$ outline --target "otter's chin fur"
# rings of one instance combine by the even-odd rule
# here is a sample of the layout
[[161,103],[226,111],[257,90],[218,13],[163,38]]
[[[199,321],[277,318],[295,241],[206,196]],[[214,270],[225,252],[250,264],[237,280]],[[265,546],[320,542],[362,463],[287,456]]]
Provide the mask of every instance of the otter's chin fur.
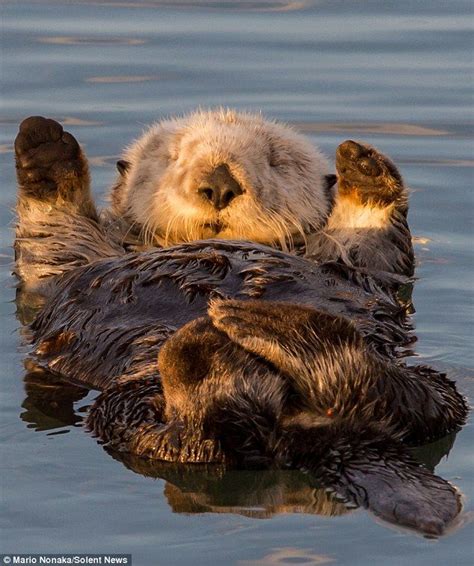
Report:
[[306,233],[319,230],[326,221],[331,207],[331,196],[327,178],[330,171],[328,161],[310,142],[286,126],[263,119],[260,115],[225,110],[197,111],[186,117],[159,122],[128,148],[118,166],[120,174],[111,194],[112,216],[123,219],[146,243],[163,245],[208,238],[241,239],[270,244],[291,245],[294,239],[304,239]]

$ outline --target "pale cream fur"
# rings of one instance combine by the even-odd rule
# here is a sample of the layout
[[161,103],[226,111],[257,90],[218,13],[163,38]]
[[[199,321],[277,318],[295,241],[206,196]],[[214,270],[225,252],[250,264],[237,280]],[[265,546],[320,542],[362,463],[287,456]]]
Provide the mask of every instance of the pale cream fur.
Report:
[[328,231],[335,228],[339,229],[343,226],[348,229],[382,229],[386,228],[394,211],[395,205],[394,203],[384,207],[358,203],[352,198],[348,198],[340,195],[329,219],[327,225]]
[[[62,188],[55,201],[43,201],[27,191],[20,190],[17,208],[18,218],[15,247],[16,271],[24,286],[34,290],[46,287],[49,279],[100,258],[118,256],[128,252],[211,238],[253,241],[300,253],[317,262],[340,260],[349,265],[411,275],[413,259],[409,230],[406,221],[407,198],[404,188],[395,202],[388,206],[362,205],[331,188],[330,167],[325,157],[305,138],[287,126],[264,119],[261,115],[220,109],[195,112],[183,117],[159,122],[152,126],[124,152],[123,159],[130,164],[118,178],[110,194],[111,206],[101,212],[99,220],[90,194],[88,173],[78,179],[75,173],[58,180]],[[198,193],[203,181],[223,164],[241,191],[226,207],[219,210]],[[72,201],[64,200],[61,195],[76,195]]]
[[[331,202],[325,187],[325,177],[330,171],[328,161],[308,140],[285,125],[266,120],[260,115],[221,109],[210,111],[198,111],[187,116],[157,123],[126,150],[123,158],[131,165],[112,192],[113,214],[116,219],[125,219],[130,228],[140,231],[140,237],[146,244],[163,245],[212,237],[226,239],[242,239],[291,248],[293,241],[305,239],[305,234],[319,230],[324,224],[330,211]],[[215,209],[196,194],[201,179],[224,163],[245,192],[220,211]],[[222,226],[216,231],[215,224]]]

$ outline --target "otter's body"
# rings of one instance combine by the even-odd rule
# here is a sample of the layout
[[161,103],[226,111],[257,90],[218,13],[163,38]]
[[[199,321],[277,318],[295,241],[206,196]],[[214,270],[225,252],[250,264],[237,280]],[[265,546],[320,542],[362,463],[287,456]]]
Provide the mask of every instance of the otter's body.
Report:
[[118,259],[105,259],[75,270],[62,278],[54,288],[54,296],[32,326],[43,343],[39,346],[49,369],[99,389],[105,388],[124,372],[131,376],[149,375],[156,371],[157,348],[177,329],[206,313],[210,299],[231,297],[246,299],[276,300],[308,305],[333,315],[341,315],[352,321],[379,354],[390,358],[414,340],[405,319],[405,312],[390,291],[382,289],[373,278],[349,268],[330,263],[321,266],[264,246],[243,242],[208,240],[161,250],[128,254]]
[[[233,113],[211,113],[200,118],[206,134],[203,138],[192,120],[158,126],[133,147],[119,163],[120,178],[112,194],[112,207],[101,221],[90,198],[86,163],[78,145],[56,122],[35,118],[23,122],[16,144],[19,191],[16,271],[27,290],[36,289],[51,297],[31,327],[35,344],[34,363],[48,371],[100,392],[87,417],[88,426],[108,447],[150,459],[188,463],[215,463],[223,466],[297,468],[313,474],[317,481],[385,519],[433,534],[441,534],[460,511],[460,497],[452,486],[414,461],[404,445],[442,436],[463,423],[468,408],[447,376],[423,366],[407,366],[397,358],[412,339],[404,310],[396,298],[397,287],[414,268],[408,227],[406,192],[394,164],[371,147],[348,140],[337,152],[338,192],[321,156],[294,134],[280,127]],[[255,243],[229,240],[233,237],[291,249],[298,242],[311,261]],[[219,239],[165,246],[210,235]],[[165,249],[141,250],[159,244]]]
[[[36,341],[34,354],[37,365],[73,381],[102,391],[92,407],[87,421],[90,429],[111,449],[130,452],[145,458],[186,463],[213,463],[227,466],[295,468],[310,470],[319,484],[335,490],[346,499],[367,507],[385,519],[414,527],[431,534],[440,533],[460,511],[459,497],[450,485],[415,462],[402,443],[442,436],[463,422],[467,410],[464,401],[447,377],[423,366],[409,367],[392,359],[396,349],[409,341],[400,307],[388,291],[382,291],[372,279],[331,264],[320,267],[269,248],[238,242],[210,241],[126,256],[121,260],[103,260],[65,276],[56,286],[55,295],[32,326]],[[232,295],[239,300],[223,300]]]

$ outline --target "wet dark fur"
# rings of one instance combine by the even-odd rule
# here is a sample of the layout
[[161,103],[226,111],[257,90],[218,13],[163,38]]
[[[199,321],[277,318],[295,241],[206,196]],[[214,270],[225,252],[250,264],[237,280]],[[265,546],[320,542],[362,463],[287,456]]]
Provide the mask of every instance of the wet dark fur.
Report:
[[[363,505],[382,518],[432,534],[441,534],[460,511],[460,497],[451,485],[418,464],[408,453],[404,443],[421,442],[444,435],[464,422],[468,408],[446,376],[424,366],[409,367],[397,360],[413,340],[403,308],[395,297],[401,278],[378,271],[373,273],[332,261],[318,265],[273,249],[249,243],[218,240],[192,243],[167,249],[124,255],[111,244],[97,261],[85,248],[68,268],[70,272],[52,281],[50,276],[60,272],[61,249],[57,254],[57,272],[47,263],[45,273],[52,297],[31,327],[35,343],[34,364],[80,385],[102,390],[88,414],[88,427],[107,447],[151,459],[188,463],[216,463],[224,466],[294,468],[313,474],[320,482],[356,504]],[[19,159],[20,219],[23,204],[31,222],[31,206],[49,205],[50,195],[37,192],[27,178],[27,168]],[[102,231],[92,213],[75,215],[64,243],[65,252],[79,222],[88,221]],[[66,168],[72,175],[74,194],[81,195],[80,175],[72,161]],[[395,185],[390,199],[402,199],[395,209],[406,220],[405,197]],[[21,223],[17,250],[24,269],[28,264],[27,249],[21,243]],[[369,172],[378,166],[370,155],[363,163]],[[79,155],[76,147],[63,148],[67,159]],[[55,143],[74,144],[54,130]],[[25,184],[34,192],[34,205],[25,197]],[[49,188],[48,166],[39,183]],[[30,135],[40,136],[32,122]],[[410,246],[403,252],[410,263]],[[69,203],[77,214],[76,198]]]
[[[240,467],[289,467],[310,470],[320,481],[352,501],[365,506],[386,519],[439,534],[460,510],[459,497],[450,485],[419,466],[404,448],[402,442],[418,442],[443,435],[463,423],[467,407],[447,377],[423,366],[408,367],[392,357],[412,340],[401,308],[391,291],[385,290],[372,278],[338,265],[315,266],[307,261],[261,246],[239,242],[207,241],[139,254],[131,254],[119,260],[103,260],[65,276],[56,286],[55,295],[32,326],[36,339],[36,363],[75,382],[102,389],[88,416],[88,427],[110,447],[153,459],[183,462],[211,462]],[[208,318],[203,316],[212,297]],[[225,297],[238,297],[240,301],[228,301]],[[394,497],[399,515],[395,516]]]

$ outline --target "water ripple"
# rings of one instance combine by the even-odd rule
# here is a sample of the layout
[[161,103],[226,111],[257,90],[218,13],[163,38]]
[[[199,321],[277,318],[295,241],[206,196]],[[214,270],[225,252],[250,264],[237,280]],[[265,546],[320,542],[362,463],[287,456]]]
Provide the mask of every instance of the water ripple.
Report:
[[408,136],[441,136],[450,134],[449,130],[437,129],[420,125],[401,123],[323,123],[300,122],[293,122],[292,125],[301,131],[307,133],[332,132],[355,132],[363,134],[405,135]]
[[60,45],[101,45],[105,44],[118,45],[142,45],[146,43],[146,40],[134,38],[116,37],[92,37],[58,36],[54,36],[50,37],[41,37],[37,38],[38,42],[42,43]]

